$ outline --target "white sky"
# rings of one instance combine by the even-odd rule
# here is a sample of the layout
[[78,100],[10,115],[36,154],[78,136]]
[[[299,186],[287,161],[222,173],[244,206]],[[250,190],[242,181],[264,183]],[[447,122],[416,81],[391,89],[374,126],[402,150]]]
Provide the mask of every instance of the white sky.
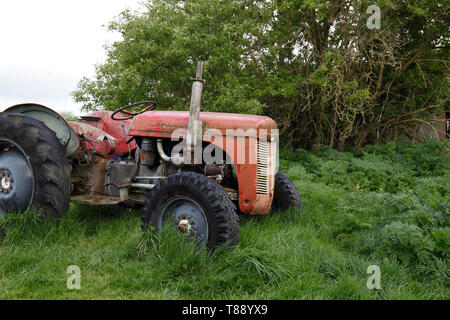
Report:
[[19,103],[34,102],[48,106],[59,112],[64,111],[70,111],[79,115],[81,106],[73,101],[69,93],[76,89],[77,82],[84,76],[90,77],[94,75],[94,65],[105,60],[104,44],[120,39],[119,35],[106,31],[105,25],[126,8],[138,9],[140,0],[0,0],[0,111],[8,107]]

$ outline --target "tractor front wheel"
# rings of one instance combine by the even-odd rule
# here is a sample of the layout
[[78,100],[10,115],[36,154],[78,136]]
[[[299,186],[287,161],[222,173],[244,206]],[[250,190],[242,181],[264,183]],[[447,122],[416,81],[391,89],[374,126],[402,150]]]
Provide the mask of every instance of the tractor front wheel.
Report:
[[275,185],[274,198],[271,209],[271,213],[274,213],[292,208],[296,208],[300,213],[302,208],[302,201],[297,189],[293,183],[290,179],[280,172],[278,172],[275,177]]
[[171,175],[158,183],[148,195],[142,219],[144,230],[152,224],[159,232],[165,224],[173,226],[188,237],[195,238],[211,250],[221,245],[234,246],[238,242],[239,224],[235,206],[228,195],[220,185],[202,174],[190,172],[182,172]]

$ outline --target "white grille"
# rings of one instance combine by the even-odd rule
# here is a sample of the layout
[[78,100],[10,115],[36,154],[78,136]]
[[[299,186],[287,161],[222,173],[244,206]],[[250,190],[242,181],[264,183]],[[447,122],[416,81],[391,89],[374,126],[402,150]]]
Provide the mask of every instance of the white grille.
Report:
[[257,194],[269,194],[269,180],[270,174],[269,161],[270,157],[269,152],[269,143],[264,139],[258,139],[258,147],[257,170]]
[[278,171],[279,156],[278,147],[279,143],[278,136],[275,136],[274,134],[273,140],[271,143],[271,162],[272,166],[271,169],[271,173],[274,177]]
[[274,177],[277,172],[278,168],[279,155],[278,152],[278,137],[274,134],[271,142],[267,141],[266,137],[258,140],[258,147],[257,170],[257,194],[268,194],[274,184]]
[[256,192],[259,194],[269,194],[270,186],[273,185],[273,178],[277,171],[278,163],[278,139],[274,138],[272,142],[265,141],[267,139],[262,139],[258,140],[258,162],[257,166],[256,187]]

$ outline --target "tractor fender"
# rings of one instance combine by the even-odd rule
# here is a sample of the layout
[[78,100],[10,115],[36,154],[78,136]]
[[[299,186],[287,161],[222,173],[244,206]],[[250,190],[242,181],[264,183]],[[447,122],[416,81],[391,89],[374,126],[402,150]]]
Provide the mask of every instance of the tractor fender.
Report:
[[58,113],[47,107],[39,104],[31,103],[25,103],[12,106],[3,111],[5,113],[19,113],[31,118],[38,120],[45,124],[50,129],[55,133],[58,140],[66,148],[66,154],[68,157],[74,153],[79,148],[80,144],[79,139],[77,135],[65,119],[60,115]]

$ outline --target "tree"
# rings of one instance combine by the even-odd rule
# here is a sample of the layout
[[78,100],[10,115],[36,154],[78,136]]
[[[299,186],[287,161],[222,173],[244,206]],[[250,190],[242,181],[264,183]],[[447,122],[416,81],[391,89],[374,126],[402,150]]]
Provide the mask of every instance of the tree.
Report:
[[60,115],[67,121],[76,121],[80,118],[72,112],[68,111],[62,111],[64,112],[60,112]]
[[247,81],[241,81],[246,75],[242,67],[244,55],[254,40],[243,36],[255,34],[261,21],[258,11],[246,10],[246,1],[218,1],[214,0],[198,1],[157,1],[147,1],[145,11],[141,13],[124,12],[109,25],[109,30],[123,34],[123,40],[116,42],[107,48],[108,56],[107,62],[97,67],[95,79],[82,79],[74,94],[75,100],[84,103],[84,110],[95,110],[99,108],[116,108],[134,101],[155,99],[162,109],[185,109],[189,107],[191,87],[190,76],[195,75],[195,67],[198,60],[207,61],[204,76],[207,80],[203,100],[208,110],[256,113],[261,112],[261,103],[250,96],[251,88],[247,86]]
[[[347,145],[360,146],[366,143],[392,139],[402,135],[412,135],[417,123],[428,121],[431,115],[448,107],[448,15],[449,3],[445,1],[393,0],[366,1],[286,0],[230,0],[226,1],[208,0],[162,1],[146,1],[143,12],[124,11],[109,26],[109,30],[123,34],[123,40],[116,42],[107,48],[108,58],[104,64],[97,66],[95,79],[81,79],[74,96],[75,100],[83,103],[85,111],[101,108],[113,109],[131,102],[154,98],[162,109],[188,109],[191,83],[189,79],[194,73],[197,60],[206,60],[206,83],[203,100],[203,110],[263,114],[271,116],[278,122],[286,142],[292,146],[314,147],[325,144],[342,149]],[[369,30],[366,25],[368,17],[367,8],[375,2],[382,11],[381,29]]]

